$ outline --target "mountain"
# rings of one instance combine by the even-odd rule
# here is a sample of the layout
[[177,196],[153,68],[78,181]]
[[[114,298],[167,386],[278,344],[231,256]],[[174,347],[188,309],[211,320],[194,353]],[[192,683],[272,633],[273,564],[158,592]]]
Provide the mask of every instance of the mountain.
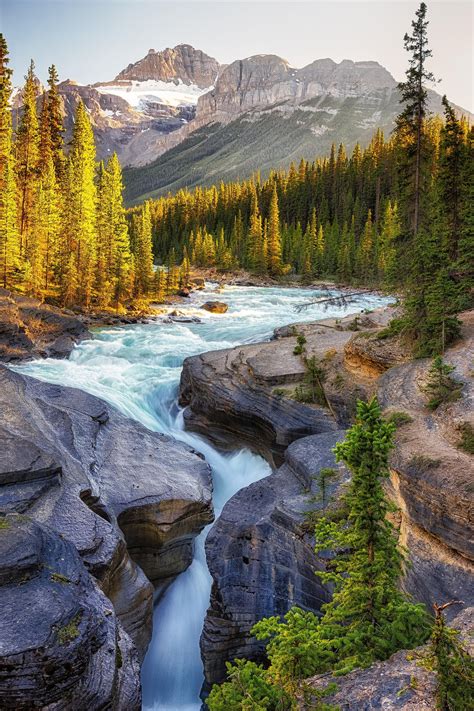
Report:
[[[256,55],[221,66],[217,60],[186,43],[161,51],[149,50],[146,56],[119,72],[112,81],[83,86],[68,80],[59,85],[66,127],[66,142],[71,138],[75,108],[80,98],[86,105],[95,134],[98,156],[104,159],[116,150],[122,164],[128,167],[124,174],[127,202],[132,203],[176,189],[245,177],[258,170],[264,174],[273,168],[284,167],[303,158],[311,159],[329,152],[332,143],[344,143],[350,150],[357,142],[366,145],[378,127],[389,133],[400,110],[397,82],[385,68],[375,61],[354,62],[347,59],[337,63],[328,58],[315,61],[302,68],[294,68],[285,60],[275,55]],[[441,96],[430,91],[431,110],[442,114]],[[21,105],[21,91],[14,98],[14,109]],[[459,112],[471,115],[456,106]]]
[[[198,98],[212,88],[221,67],[216,60],[203,52],[184,44],[158,52],[150,50],[144,58],[124,69],[111,82],[101,82],[91,85],[81,85],[69,79],[58,85],[64,117],[66,143],[71,139],[74,122],[74,114],[78,101],[82,100],[87,108],[95,135],[98,157],[105,158],[115,150],[123,164],[142,164],[154,159],[158,154],[155,147],[157,140],[181,128],[195,117]],[[16,112],[21,105],[22,91],[15,90],[12,109]],[[41,108],[41,95],[37,102]]]
[[[292,68],[284,59],[274,55],[257,55],[233,63],[222,69],[213,88],[198,98],[195,118],[177,131],[158,138],[147,154],[155,151],[159,157],[149,164],[125,170],[126,198],[130,204],[181,188],[246,177],[257,171],[267,174],[273,168],[284,167],[303,158],[311,160],[328,153],[333,143],[343,143],[350,149],[358,142],[365,146],[379,127],[387,134],[391,132],[400,109],[400,97],[396,81],[386,69],[374,61],[354,62],[347,60],[337,63],[330,59],[318,60],[301,69]],[[442,114],[441,96],[431,91],[429,97],[431,111]]]

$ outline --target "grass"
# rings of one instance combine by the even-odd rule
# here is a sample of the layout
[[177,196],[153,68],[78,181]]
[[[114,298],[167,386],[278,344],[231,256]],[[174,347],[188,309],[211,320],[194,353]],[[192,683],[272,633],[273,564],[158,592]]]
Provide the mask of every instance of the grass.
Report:
[[50,575],[50,577],[51,581],[55,582],[64,583],[66,584],[71,582],[71,580],[62,574],[60,573],[55,572]]
[[393,411],[386,416],[387,421],[395,425],[396,429],[406,424],[413,422],[413,417],[406,412],[402,411]]
[[457,445],[459,449],[461,449],[469,454],[474,455],[474,428],[472,424],[468,422],[464,422],[458,427],[461,437]]
[[437,467],[440,463],[440,459],[434,459],[422,454],[416,454],[418,455],[413,455],[409,461],[409,466],[416,469],[421,472],[426,472]]
[[7,519],[3,516],[1,516],[0,519],[0,530],[5,530],[9,528],[9,523]]

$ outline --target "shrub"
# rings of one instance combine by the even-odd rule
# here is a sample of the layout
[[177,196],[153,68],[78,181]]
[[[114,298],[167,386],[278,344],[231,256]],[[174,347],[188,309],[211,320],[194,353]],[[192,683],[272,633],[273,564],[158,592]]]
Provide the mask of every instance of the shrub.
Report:
[[474,428],[471,423],[465,422],[460,425],[459,429],[461,436],[461,438],[458,444],[458,447],[468,453],[474,455]]
[[387,421],[395,425],[396,429],[406,424],[413,422],[413,418],[407,412],[401,411],[394,411],[389,413],[387,417]]
[[444,362],[441,356],[437,356],[433,361],[428,373],[428,378],[427,382],[422,389],[427,395],[429,399],[427,405],[428,408],[433,411],[437,409],[440,405],[458,400],[461,396],[462,384],[451,377],[451,373],[454,371],[454,367]]
[[293,354],[296,355],[300,355],[304,353],[307,341],[304,335],[300,334],[298,335],[297,336],[297,343],[295,347],[294,346]]

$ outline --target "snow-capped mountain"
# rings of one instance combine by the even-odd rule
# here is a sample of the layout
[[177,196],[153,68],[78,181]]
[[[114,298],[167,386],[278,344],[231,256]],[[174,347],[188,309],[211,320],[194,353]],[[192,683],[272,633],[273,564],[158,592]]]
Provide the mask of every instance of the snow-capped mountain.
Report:
[[[116,150],[122,165],[134,167],[125,174],[128,199],[133,200],[186,186],[244,177],[257,170],[267,172],[272,168],[284,167],[302,157],[310,159],[328,152],[332,143],[344,143],[349,149],[358,141],[363,145],[368,143],[377,127],[390,132],[400,108],[397,82],[385,68],[375,61],[354,62],[346,59],[338,64],[329,58],[317,60],[302,68],[295,68],[279,56],[261,54],[221,65],[213,58],[185,43],[162,51],[149,50],[142,59],[130,64],[111,81],[82,86],[68,80],[59,85],[64,111],[67,142],[71,136],[75,109],[80,98],[87,108],[95,134],[98,156],[104,159]],[[442,113],[441,97],[434,92],[429,92],[431,111]],[[15,97],[14,108],[21,105],[21,91]]]

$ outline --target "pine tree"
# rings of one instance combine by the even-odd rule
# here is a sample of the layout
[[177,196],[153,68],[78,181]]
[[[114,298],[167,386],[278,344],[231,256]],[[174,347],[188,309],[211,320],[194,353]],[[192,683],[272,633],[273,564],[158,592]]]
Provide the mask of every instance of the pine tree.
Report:
[[32,242],[29,258],[31,269],[31,282],[32,290],[35,295],[41,296],[43,290],[47,292],[53,280],[53,271],[56,267],[60,229],[60,220],[61,214],[60,199],[52,155],[50,154],[43,169],[43,173],[38,186],[34,214],[35,238]]
[[358,248],[356,258],[356,272],[358,277],[365,282],[370,282],[373,276],[374,256],[374,229],[372,221],[372,215],[371,210],[369,210],[361,239]]
[[405,180],[405,196],[404,205],[406,212],[406,227],[414,237],[424,222],[423,207],[423,198],[427,156],[425,123],[428,113],[428,99],[426,83],[434,81],[434,75],[426,69],[426,61],[432,56],[432,52],[428,47],[427,31],[428,23],[426,19],[427,6],[423,1],[416,13],[416,20],[412,21],[413,35],[405,34],[404,41],[405,48],[411,55],[405,81],[399,84],[404,109],[397,119],[397,132],[404,148],[401,174]]
[[394,425],[383,420],[376,398],[368,402],[358,402],[356,422],[348,432],[345,441],[335,446],[336,459],[345,463],[352,472],[352,479],[345,500],[348,510],[347,527],[338,522],[322,519],[316,526],[316,551],[333,550],[338,551],[329,564],[330,572],[318,573],[325,582],[331,582],[336,586],[333,598],[324,608],[320,634],[334,654],[333,668],[346,670],[359,666],[365,666],[378,659],[388,658],[396,649],[413,647],[425,641],[428,629],[424,607],[407,602],[399,588],[404,556],[397,543],[396,531],[387,518],[390,507],[383,488],[383,481],[389,476],[388,455],[393,446]]
[[65,201],[66,211],[64,217],[64,228],[67,238],[63,246],[66,251],[66,261],[70,252],[74,254],[78,288],[76,296],[78,303],[83,305],[86,309],[90,307],[95,277],[96,257],[96,196],[95,173],[95,146],[91,125],[82,101],[77,106],[71,149],[69,157],[69,171]]
[[61,180],[64,167],[63,136],[64,130],[62,116],[61,101],[58,90],[58,74],[54,64],[49,67],[48,74],[48,92],[47,105],[49,136],[50,148],[53,158],[57,181]]
[[135,279],[135,292],[137,296],[146,296],[150,290],[153,271],[152,236],[152,228],[150,210],[150,204],[147,200],[142,206],[138,215],[136,226],[135,243],[134,247]]
[[12,127],[10,105],[10,99],[12,90],[11,81],[11,71],[8,66],[9,62],[7,44],[2,34],[0,34],[0,282],[4,288],[12,285],[14,272],[19,265],[19,238],[17,226],[16,180],[12,140]]
[[396,263],[396,245],[400,232],[400,226],[397,203],[393,204],[388,200],[383,214],[379,244],[378,261],[377,265],[379,274],[388,288],[395,287],[397,282]]
[[444,610],[456,601],[452,601],[440,606],[435,603],[435,622],[431,638],[430,655],[435,670],[437,674],[437,708],[441,711],[463,711],[474,708],[474,661],[472,657],[459,641],[459,632],[447,625],[444,616]]
[[282,272],[280,227],[278,199],[276,183],[274,183],[269,210],[269,215],[267,223],[267,266],[269,274],[273,276],[279,276]]
[[[130,244],[127,224],[123,202],[123,188],[121,167],[115,152],[109,160],[106,169],[102,162],[99,168],[99,173],[97,185],[97,268],[98,292],[105,289],[110,295],[110,299],[114,300],[116,309],[127,292],[130,263]],[[103,295],[101,300],[104,306],[109,305]]]
[[23,91],[23,103],[20,120],[17,132],[15,145],[16,151],[16,166],[18,197],[18,226],[20,238],[20,253],[22,257],[28,257],[28,245],[33,229],[33,222],[34,201],[37,190],[39,175],[39,130],[36,105],[37,91],[36,79],[34,73],[34,64],[32,60],[26,76],[26,81]]

